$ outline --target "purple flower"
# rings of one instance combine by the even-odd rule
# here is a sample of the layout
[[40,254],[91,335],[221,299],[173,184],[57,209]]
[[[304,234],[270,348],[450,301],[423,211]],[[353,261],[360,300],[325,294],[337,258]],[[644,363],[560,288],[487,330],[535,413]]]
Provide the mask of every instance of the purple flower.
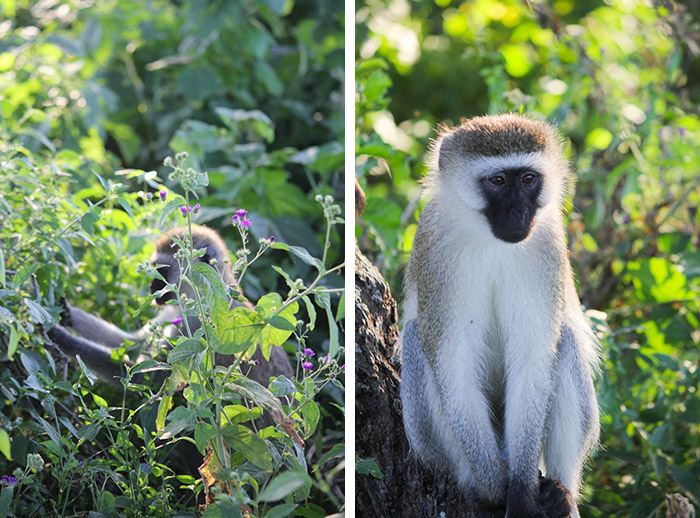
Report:
[[13,476],[5,475],[4,474],[0,480],[1,484],[12,485],[18,483],[18,479]]
[[249,219],[247,218],[243,218],[245,219],[240,220],[240,226],[243,227],[249,228],[251,225],[251,223]]
[[186,216],[190,209],[186,206],[181,206],[179,209],[183,217],[187,217]]
[[315,352],[309,348],[305,348],[304,351],[304,353],[305,355],[310,357],[315,355]]
[[313,366],[314,365],[310,362],[303,362],[301,365],[304,370],[308,371],[312,370]]
[[323,360],[324,363],[328,363],[330,359],[329,355],[327,355]]
[[171,321],[171,324],[178,326],[182,323],[183,319],[181,317],[177,317]]
[[83,461],[79,461],[77,465],[79,467],[83,467],[85,466],[85,462]]
[[235,211],[235,214],[241,219],[245,218],[247,214],[247,210],[243,209],[238,209],[240,210]]
[[238,225],[240,219],[238,215],[233,215],[232,218],[232,223],[234,226]]
[[164,201],[166,199],[167,195],[167,191],[165,190],[161,190],[159,193],[160,199]]
[[681,137],[683,137],[687,132],[686,128],[682,127],[678,127],[678,130]]
[[201,206],[198,202],[191,210],[195,212],[196,213],[200,210]]
[[341,367],[342,370],[345,371],[345,365],[344,363]]
[[272,234],[269,238],[270,243],[274,243],[276,240],[275,236],[273,235]]

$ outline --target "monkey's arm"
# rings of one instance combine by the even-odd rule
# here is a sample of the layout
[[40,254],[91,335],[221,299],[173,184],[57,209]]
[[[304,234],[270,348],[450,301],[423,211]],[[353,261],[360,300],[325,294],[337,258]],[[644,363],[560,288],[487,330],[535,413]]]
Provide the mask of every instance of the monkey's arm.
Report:
[[544,457],[547,476],[560,480],[573,496],[575,501],[578,497],[581,471],[589,453],[597,443],[599,432],[599,413],[593,381],[593,369],[590,360],[595,360],[597,352],[597,345],[586,322],[580,322],[584,315],[579,314],[572,318],[566,319],[561,333],[554,368],[554,388],[550,405],[549,432],[544,445]]
[[415,319],[406,323],[400,339],[402,355],[400,391],[403,408],[404,429],[412,449],[423,461],[444,468],[444,463],[447,455],[440,442],[435,440],[437,433],[432,415],[437,413],[439,420],[445,420],[442,404],[439,398],[431,373],[426,372],[429,368],[420,346]]
[[145,329],[138,332],[130,333],[122,330],[113,324],[106,321],[69,304],[66,304],[66,315],[63,315],[62,320],[67,325],[72,328],[81,336],[93,342],[112,348],[119,348],[127,339],[133,342],[140,341],[146,337]]
[[125,373],[124,366],[116,363],[112,361],[111,356],[113,349],[99,343],[94,342],[78,336],[73,335],[60,325],[55,325],[48,333],[49,338],[58,345],[63,352],[73,357],[79,356],[88,368],[104,379],[111,382],[116,383],[116,378],[123,377]]

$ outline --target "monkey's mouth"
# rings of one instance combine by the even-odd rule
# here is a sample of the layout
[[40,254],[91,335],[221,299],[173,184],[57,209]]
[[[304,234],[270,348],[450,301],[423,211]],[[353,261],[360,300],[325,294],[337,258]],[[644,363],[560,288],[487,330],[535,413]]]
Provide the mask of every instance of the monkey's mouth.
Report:
[[532,223],[524,226],[517,225],[509,226],[500,226],[493,228],[492,226],[492,231],[495,237],[505,242],[513,244],[523,241],[529,236],[533,227]]

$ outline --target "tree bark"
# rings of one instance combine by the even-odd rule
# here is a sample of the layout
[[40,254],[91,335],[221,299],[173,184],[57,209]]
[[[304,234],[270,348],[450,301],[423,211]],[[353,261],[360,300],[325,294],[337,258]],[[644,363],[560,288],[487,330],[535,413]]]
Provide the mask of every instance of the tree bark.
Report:
[[403,429],[401,400],[399,391],[400,363],[391,359],[394,346],[399,336],[396,303],[380,273],[355,247],[356,381],[356,453],[362,459],[374,459],[381,470],[383,478],[379,479],[370,474],[356,475],[356,513],[358,517],[387,518],[459,518],[469,516],[464,498],[455,481],[446,474],[423,465],[412,455]]

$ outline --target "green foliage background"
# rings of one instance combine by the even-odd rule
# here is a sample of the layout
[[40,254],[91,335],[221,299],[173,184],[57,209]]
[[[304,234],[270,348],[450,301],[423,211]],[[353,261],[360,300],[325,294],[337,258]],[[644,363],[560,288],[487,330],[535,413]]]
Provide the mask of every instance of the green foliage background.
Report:
[[[188,167],[208,172],[209,184],[196,190],[202,208],[193,220],[219,230],[233,252],[242,245],[230,218],[239,207],[249,210],[252,242],[274,235],[277,242],[302,247],[315,257],[322,257],[327,222],[315,197],[332,195],[343,205],[343,4],[316,0],[171,1],[135,2],[125,0],[46,2],[0,0],[0,292],[0,389],[0,473],[10,475],[18,466],[32,478],[14,496],[6,484],[0,497],[0,516],[72,516],[94,510],[94,516],[196,515],[192,477],[176,478],[163,467],[179,470],[182,459],[142,437],[119,435],[119,447],[100,452],[104,436],[75,448],[82,419],[106,419],[104,398],[76,403],[71,385],[62,383],[62,369],[46,351],[42,330],[58,321],[60,296],[125,328],[137,330],[154,311],[143,303],[149,280],[135,268],[150,256],[153,241],[166,226],[154,204],[163,188],[170,201],[183,192],[169,180],[163,159],[183,150],[189,152]],[[307,442],[309,469],[314,475],[302,492],[293,480],[275,494],[286,502],[274,509],[263,503],[254,511],[267,516],[327,516],[342,505],[343,392],[341,383],[334,379],[308,406],[320,411]],[[269,292],[287,293],[286,281],[270,267],[279,266],[293,279],[312,280],[314,266],[278,249],[265,254],[247,274],[242,289],[252,302]],[[127,458],[151,462],[149,476],[132,483],[131,501],[106,482],[108,473],[123,471],[115,451],[130,451]],[[316,352],[315,365],[342,336],[319,307],[318,322],[303,344]],[[343,262],[342,231],[338,225],[331,231],[326,263],[336,265]],[[71,459],[50,457],[51,439],[77,455]],[[53,458],[52,467],[29,466],[27,454],[37,453]],[[110,405],[121,404],[121,392],[100,385],[99,392]],[[338,290],[344,286],[341,274],[324,279],[327,288]],[[341,319],[340,297],[333,296],[327,312]],[[88,458],[107,459],[87,469],[77,463]],[[316,320],[303,304],[297,319]],[[300,345],[289,339],[284,348],[293,355]],[[181,224],[180,212],[174,211],[168,224]],[[69,368],[68,382],[77,379],[77,369]],[[52,426],[64,437],[46,437]],[[301,380],[300,361],[291,358]],[[134,409],[141,401],[126,401]]]
[[421,207],[419,178],[424,174],[423,155],[438,123],[458,124],[462,117],[508,111],[536,113],[558,124],[568,141],[568,152],[579,179],[568,207],[567,225],[571,254],[580,295],[602,339],[603,367],[597,383],[602,414],[602,447],[591,462],[582,516],[661,516],[666,493],[680,492],[696,506],[700,505],[700,416],[698,344],[700,337],[700,255],[698,251],[700,187],[700,114],[699,5],[695,2],[571,1],[525,3],[507,0],[364,0],[357,3],[356,30],[357,174],[368,198],[364,214],[355,224],[359,246],[380,268],[399,299],[402,272],[409,255]]

